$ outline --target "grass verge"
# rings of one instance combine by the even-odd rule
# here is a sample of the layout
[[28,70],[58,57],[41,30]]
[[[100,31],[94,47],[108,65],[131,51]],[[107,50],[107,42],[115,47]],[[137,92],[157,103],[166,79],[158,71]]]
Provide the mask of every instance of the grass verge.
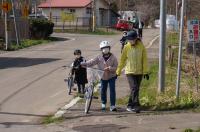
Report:
[[17,46],[16,42],[11,44],[8,49],[8,51],[12,51],[21,49],[29,47],[36,45],[44,44],[54,41],[58,41],[61,39],[53,37],[49,37],[48,39],[42,40],[44,39],[39,40],[35,40],[31,39],[33,40],[28,39],[22,40],[19,46],[18,44]]
[[72,29],[63,29],[65,30],[59,29],[54,29],[54,32],[61,33],[61,32],[64,33],[62,32],[66,33],[70,33],[83,34],[98,35],[115,35],[116,33],[112,31],[108,31],[108,32],[104,30],[100,29],[98,29],[94,32],[91,31],[86,29],[76,29],[78,30]]
[[64,117],[55,118],[55,117],[51,115],[47,117],[46,117],[42,120],[42,124],[48,124],[55,123],[59,123],[63,121],[64,121]]
[[[174,110],[191,109],[196,112],[200,112],[200,93],[197,93],[195,87],[195,80],[193,74],[193,66],[191,62],[192,58],[192,55],[187,54],[184,50],[183,54],[182,71],[180,89],[180,97],[178,101],[176,98],[176,79],[178,55],[178,49],[177,47],[179,39],[179,34],[176,32],[169,32],[167,35],[167,41],[168,45],[175,46],[173,49],[174,55],[174,60],[172,66],[171,64],[166,66],[165,87],[165,93],[160,94],[157,92],[158,78],[158,68],[159,70],[158,62],[154,62],[151,67],[150,70],[151,74],[150,75],[150,80],[143,80],[141,85],[140,96],[140,100],[141,104],[145,109],[152,110]],[[117,100],[117,104],[120,105],[125,105],[128,101],[128,96]]]
[[[181,84],[180,99],[178,100],[177,101],[175,93],[176,89],[176,68],[174,67],[169,67],[168,65],[166,72],[166,82],[165,87],[166,85],[165,93],[160,94],[157,92],[158,78],[158,63],[153,63],[150,69],[151,72],[149,81],[143,80],[140,91],[140,102],[143,108],[143,109],[150,110],[177,110],[190,109],[194,109],[195,112],[198,112],[200,109],[200,98],[199,93],[197,93],[194,89],[191,84],[194,84],[192,76],[185,75],[182,71],[182,79]],[[126,97],[118,99],[117,100],[117,104],[120,105],[126,105],[128,101],[128,96],[126,96]]]
[[196,130],[190,129],[192,128],[188,128],[183,131],[184,132],[200,132],[200,128],[199,128]]

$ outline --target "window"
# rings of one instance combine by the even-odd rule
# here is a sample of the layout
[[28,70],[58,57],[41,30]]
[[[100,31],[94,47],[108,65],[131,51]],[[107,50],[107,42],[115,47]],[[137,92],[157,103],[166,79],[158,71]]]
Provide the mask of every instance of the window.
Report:
[[91,8],[86,8],[86,12],[87,14],[91,14],[92,11]]
[[74,9],[69,9],[70,13],[75,13],[77,11]]

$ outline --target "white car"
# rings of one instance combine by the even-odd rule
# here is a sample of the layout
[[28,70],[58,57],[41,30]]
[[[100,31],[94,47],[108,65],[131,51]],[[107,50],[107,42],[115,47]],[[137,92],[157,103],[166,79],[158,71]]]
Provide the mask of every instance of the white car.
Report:
[[[167,15],[166,20],[166,26],[167,30],[178,30],[178,21],[176,20],[174,15]],[[160,28],[160,19],[156,19],[158,20],[155,20],[154,25],[156,28]]]

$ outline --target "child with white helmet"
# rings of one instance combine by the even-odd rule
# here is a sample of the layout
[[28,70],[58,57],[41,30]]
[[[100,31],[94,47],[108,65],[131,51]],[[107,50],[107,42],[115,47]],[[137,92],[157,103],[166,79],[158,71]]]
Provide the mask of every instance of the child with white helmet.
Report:
[[116,82],[117,77],[116,75],[116,71],[118,64],[117,58],[110,52],[111,48],[111,47],[108,41],[102,41],[100,44],[100,48],[102,52],[102,54],[93,59],[90,60],[86,62],[81,63],[81,65],[90,67],[96,65],[97,65],[98,69],[103,70],[104,72],[103,76],[101,80],[101,94],[102,110],[106,110],[107,96],[107,88],[109,84],[110,92],[110,111],[115,111],[117,110],[115,105],[116,101],[115,80]]

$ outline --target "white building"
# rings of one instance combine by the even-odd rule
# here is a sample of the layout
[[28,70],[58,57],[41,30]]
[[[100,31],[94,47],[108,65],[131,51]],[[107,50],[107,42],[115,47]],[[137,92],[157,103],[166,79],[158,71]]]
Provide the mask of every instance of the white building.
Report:
[[[61,23],[59,24],[63,23],[62,20],[63,13],[66,14],[73,14],[73,21],[69,22],[70,21],[66,21],[66,23],[69,23],[73,25],[84,26],[89,25],[91,24],[92,12],[92,0],[47,0],[47,2],[43,3],[38,6],[38,8],[42,9],[42,13],[47,16],[49,17],[51,11],[51,15],[54,21],[53,21],[55,24],[55,20],[56,18],[56,22]],[[113,18],[112,14],[115,14],[110,10],[109,9],[109,4],[104,0],[95,0],[96,14],[96,22],[97,26],[103,26],[110,25],[111,21]],[[117,21],[117,17],[116,15],[116,19]]]

